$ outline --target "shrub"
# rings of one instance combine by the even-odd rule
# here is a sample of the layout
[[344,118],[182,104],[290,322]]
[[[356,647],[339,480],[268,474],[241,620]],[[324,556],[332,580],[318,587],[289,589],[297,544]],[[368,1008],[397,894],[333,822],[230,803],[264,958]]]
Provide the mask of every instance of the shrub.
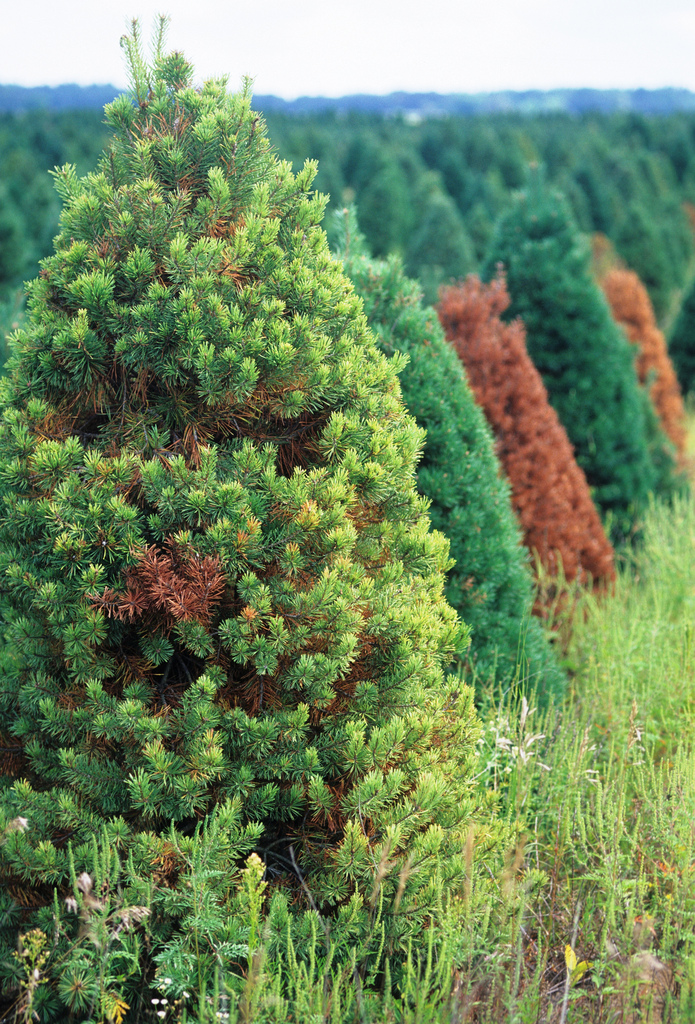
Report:
[[685,413],[680,388],[668,351],[664,336],[657,326],[653,308],[646,289],[634,271],[617,267],[610,270],[601,280],[601,286],[609,303],[614,319],[625,329],[628,339],[634,345],[637,374],[641,383],[647,387],[663,431],[673,444],[681,465],[685,452],[686,435],[685,426]]
[[[247,92],[227,96],[224,80],[193,88],[191,66],[176,52],[145,65],[136,28],[126,40],[134,88],[105,110],[114,137],[97,171],[80,180],[68,165],[55,174],[64,207],[54,252],[30,286],[27,325],[15,333],[9,376],[2,384],[0,569],[3,628],[0,721],[3,779],[0,791],[3,975],[18,978],[7,951],[30,925],[56,937],[67,983],[57,991],[44,987],[43,1019],[59,1020],[111,998],[103,1014],[117,1017],[114,998],[134,1006],[167,948],[199,987],[222,959],[233,962],[249,923],[233,911],[237,867],[253,849],[263,855],[269,880],[301,907],[310,895],[317,908],[359,929],[375,892],[380,895],[381,951],[401,950],[466,882],[465,836],[481,820],[480,863],[495,840],[483,804],[471,794],[477,723],[470,690],[442,669],[466,644],[466,631],[442,596],[449,544],[431,526],[413,474],[424,435],[403,406],[396,374],[404,359],[379,352],[348,278],[329,252],[320,223],[326,199],[311,192],[312,163],[296,174],[276,159]],[[100,906],[99,974],[67,940],[74,932],[62,898],[81,911]],[[148,914],[148,942],[137,937],[142,915]],[[102,987],[84,994],[84,971]]]
[[366,315],[385,353],[407,355],[408,361],[400,376],[404,400],[420,426],[427,430],[424,454],[418,470],[418,489],[429,501],[433,525],[448,535],[455,563],[445,585],[447,598],[473,630],[468,659],[482,680],[494,675],[509,686],[521,672],[524,684],[546,695],[563,690],[564,679],[538,621],[532,617],[533,593],[532,578],[510,502],[509,487],[501,475],[489,427],[472,394],[459,360],[445,339],[434,309],[422,305],[418,283],[406,277],[399,259],[369,260],[353,220],[345,212],[342,251],[345,266],[364,302]]
[[590,254],[581,240],[563,199],[545,190],[537,175],[526,192],[519,195],[511,209],[499,221],[483,272],[485,280],[493,277],[500,262],[504,265],[512,302],[504,317],[510,321],[520,315],[526,327],[528,351],[542,377],[550,399],[574,447],[577,461],[584,471],[598,507],[612,516],[617,536],[631,531],[635,512],[643,508],[662,473],[664,490],[668,488],[669,465],[663,473],[649,449],[649,404],[637,381],[630,344],[612,319],[605,299],[590,274]]
[[567,435],[550,404],[541,378],[527,354],[523,322],[516,320],[506,325],[499,317],[510,304],[503,274],[486,286],[475,276],[468,277],[464,283],[442,290],[438,313],[447,336],[465,366],[476,400],[484,411],[496,440],[496,451],[512,488],[512,503],[523,530],[525,543],[553,578],[561,571],[567,581],[590,579],[597,583],[614,579],[613,552],[591,498],[584,474],[576,462]]

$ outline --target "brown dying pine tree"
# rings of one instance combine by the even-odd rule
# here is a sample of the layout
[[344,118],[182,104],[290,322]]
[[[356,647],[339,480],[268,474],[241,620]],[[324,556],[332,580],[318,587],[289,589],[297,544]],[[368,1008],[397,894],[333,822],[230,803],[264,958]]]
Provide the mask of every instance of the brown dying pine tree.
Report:
[[600,279],[600,284],[609,303],[614,318],[624,329],[630,342],[636,347],[635,358],[637,372],[640,382],[644,384],[650,381],[649,394],[664,432],[674,445],[680,467],[685,468],[685,446],[686,442],[685,415],[681,391],[663,333],[658,327],[651,302],[645,286],[634,271],[619,267],[612,267]]
[[530,552],[536,552],[542,566],[554,577],[561,568],[567,581],[592,582],[596,588],[614,579],[613,551],[566,433],[550,403],[542,379],[527,353],[524,325],[520,319],[507,324],[499,318],[510,302],[504,275],[500,272],[490,284],[484,284],[473,274],[462,283],[442,289],[438,313],[446,334],[465,366],[476,398],[484,411],[497,441],[497,452],[512,489],[512,500]]

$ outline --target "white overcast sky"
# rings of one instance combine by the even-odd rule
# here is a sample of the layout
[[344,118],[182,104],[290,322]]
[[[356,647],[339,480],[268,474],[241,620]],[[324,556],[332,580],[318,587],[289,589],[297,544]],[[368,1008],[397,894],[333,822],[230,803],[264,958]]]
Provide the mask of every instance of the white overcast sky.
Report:
[[234,88],[245,74],[255,79],[254,92],[292,98],[302,95],[340,95],[359,92],[383,94],[393,91],[475,92],[514,89],[573,87],[624,88],[674,86],[695,89],[695,0],[312,0],[162,0],[0,0],[0,83],[30,85],[69,83],[126,85],[119,39],[133,16],[139,17],[147,41],[157,12],[171,15],[167,49],[181,49],[195,65],[198,80],[227,74]]

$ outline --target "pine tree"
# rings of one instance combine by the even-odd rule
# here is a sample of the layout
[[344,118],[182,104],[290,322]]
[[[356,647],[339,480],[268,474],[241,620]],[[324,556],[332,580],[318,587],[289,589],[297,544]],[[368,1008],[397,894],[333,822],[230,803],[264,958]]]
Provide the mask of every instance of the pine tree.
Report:
[[413,212],[410,200],[407,177],[397,160],[382,158],[371,174],[360,194],[360,208],[365,231],[368,235],[375,252],[381,255],[400,250],[412,231],[413,221]]
[[473,275],[464,282],[442,290],[438,314],[447,336],[465,366],[476,400],[484,411],[496,440],[496,451],[512,488],[512,503],[523,531],[525,544],[554,581],[561,572],[566,581],[592,582],[598,587],[614,579],[613,552],[590,495],[584,474],[577,464],[566,433],[549,401],[545,387],[526,350],[524,325],[520,319],[507,324],[499,318],[510,303],[503,274],[485,286]]
[[21,276],[25,268],[25,252],[28,241],[27,235],[20,213],[10,199],[5,188],[0,185],[0,300],[6,299],[11,288],[17,288],[21,283]]
[[653,308],[647,290],[636,273],[627,269],[616,267],[607,272],[600,281],[615,320],[625,329],[628,339],[635,348],[636,367],[639,381],[647,388],[664,433],[670,439],[679,461],[683,465],[686,444],[685,413],[680,389],[663,333],[658,328]]
[[423,193],[418,203],[420,213],[418,227],[412,232],[404,258],[408,273],[420,281],[427,302],[435,302],[439,287],[461,273],[472,269],[475,264],[473,245],[467,233],[462,219],[452,199],[440,189],[436,180],[429,180],[422,188]]
[[368,320],[386,354],[406,354],[409,360],[399,376],[404,400],[420,426],[427,430],[424,455],[418,470],[418,489],[430,502],[430,515],[434,526],[447,534],[455,563],[448,576],[446,597],[472,629],[472,642],[466,658],[482,682],[493,676],[506,685],[514,684],[521,673],[523,684],[544,696],[561,692],[565,681],[538,621],[532,617],[533,593],[531,573],[511,505],[508,483],[502,478],[490,430],[480,409],[476,404],[460,362],[446,341],[434,309],[422,305],[419,283],[405,276],[400,259],[370,260],[352,213],[343,210],[343,238],[340,249],[347,270],[363,300]]
[[669,337],[668,349],[681,387],[685,395],[695,391],[695,280],[685,293],[679,313]]
[[637,381],[630,345],[611,317],[607,303],[590,272],[590,258],[562,197],[546,190],[537,174],[526,191],[518,196],[512,208],[500,219],[482,274],[489,281],[500,263],[504,266],[512,302],[504,317],[510,321],[519,315],[526,326],[528,352],[542,376],[552,404],[564,426],[599,507],[612,516],[616,537],[630,532],[635,512],[643,507],[660,476],[669,482],[674,464],[658,468],[649,449],[650,402]]
[[431,526],[413,474],[424,436],[402,403],[396,372],[404,360],[381,353],[340,264],[331,257],[320,225],[326,198],[311,192],[312,163],[296,173],[275,158],[247,90],[230,97],[219,79],[194,89],[192,69],[180,53],[143,60],[136,28],[126,39],[133,89],[106,108],[113,139],[96,172],[80,179],[69,165],[55,173],[64,208],[54,250],[29,288],[29,321],[15,336],[9,377],[2,384],[0,571],[2,616],[0,867],[4,936],[13,949],[20,920],[52,921],[52,892],[78,895],[80,873],[117,855],[123,890],[155,901],[153,936],[164,943],[182,916],[197,844],[211,835],[216,898],[223,901],[238,863],[254,848],[264,856],[269,878],[327,913],[341,906],[352,923],[373,892],[379,864],[389,949],[403,948],[447,893],[456,893],[466,880],[465,838],[480,812],[471,794],[477,725],[470,690],[442,673],[454,653],[466,649],[466,631],[442,596],[449,544]]
[[668,312],[672,288],[678,283],[673,280],[673,269],[665,245],[665,239],[659,229],[658,222],[647,203],[634,201],[623,205],[620,216],[614,230],[613,237],[617,251],[624,261],[638,273],[640,279],[648,289],[654,309],[660,319]]

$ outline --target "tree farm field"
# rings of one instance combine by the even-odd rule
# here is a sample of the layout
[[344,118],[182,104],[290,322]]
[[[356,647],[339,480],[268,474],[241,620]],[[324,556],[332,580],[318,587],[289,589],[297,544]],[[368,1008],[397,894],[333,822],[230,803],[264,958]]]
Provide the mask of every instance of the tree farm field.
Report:
[[[166,18],[160,18],[147,63],[137,20],[123,40],[132,90],[107,105],[104,151],[84,172],[67,159],[53,174],[59,202],[40,184],[0,213],[0,320],[13,328],[0,396],[0,1024],[503,1024],[670,1024],[695,1020],[695,506],[687,477],[695,449],[695,413],[686,416],[658,324],[681,302],[683,348],[689,351],[685,288],[695,257],[687,212],[686,137],[678,120],[666,130],[674,175],[660,152],[661,126],[641,137],[619,119],[605,124],[627,146],[623,180],[612,186],[632,203],[611,220],[598,162],[569,174],[574,148],[563,119],[523,128],[510,120],[493,146],[481,126],[452,126],[443,173],[441,125],[383,124],[384,141],[416,140],[419,156],[382,160],[377,137],[339,144],[329,170],[345,203],[328,219],[314,159],[281,160],[246,85],[233,95],[222,78],[198,85],[183,53],[164,53]],[[669,245],[650,267],[659,225],[632,147],[646,143]],[[633,303],[615,320],[598,284],[597,251]],[[441,284],[477,268],[485,277],[456,286],[448,340],[434,302]],[[563,198],[528,159],[536,131],[571,197]],[[401,196],[400,237],[381,235],[383,199]],[[479,406],[463,364],[477,345]],[[647,269],[650,292],[624,268],[631,253]],[[23,307],[20,275],[43,256]],[[330,147],[339,130],[329,117],[314,139]],[[641,303],[642,338],[620,327]],[[667,404],[677,422],[667,439],[661,413]],[[457,166],[462,152],[480,166],[472,176]],[[506,160],[503,133],[518,144],[517,158]],[[58,235],[43,237],[59,204]],[[487,174],[500,153],[506,172]],[[0,122],[0,144],[15,136]]]

